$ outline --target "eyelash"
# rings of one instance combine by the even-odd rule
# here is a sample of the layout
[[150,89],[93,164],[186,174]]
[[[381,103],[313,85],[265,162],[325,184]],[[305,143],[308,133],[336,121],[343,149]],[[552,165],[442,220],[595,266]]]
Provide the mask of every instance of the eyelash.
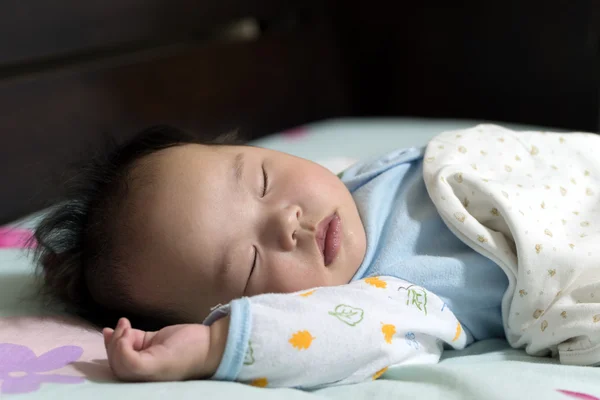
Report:
[[253,273],[256,266],[257,257],[258,253],[256,246],[254,246],[254,257],[251,269],[249,276],[250,277],[251,277]]
[[263,165],[262,169],[263,173],[263,191],[262,196],[263,198],[266,194],[268,187],[269,180],[268,179],[268,175]]
[[[263,190],[262,197],[264,197],[265,196],[268,189],[268,182],[269,184],[268,175],[266,171],[263,164],[262,168],[263,176]],[[251,269],[249,276],[249,280],[253,273],[256,266],[256,264],[258,253],[256,246],[254,246],[254,256]]]

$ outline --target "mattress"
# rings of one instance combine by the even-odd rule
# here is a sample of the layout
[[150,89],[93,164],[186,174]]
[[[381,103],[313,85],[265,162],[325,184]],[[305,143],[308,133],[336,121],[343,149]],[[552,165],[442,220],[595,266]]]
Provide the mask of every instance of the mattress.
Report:
[[[489,340],[476,343],[462,351],[447,351],[438,365],[413,365],[393,367],[379,380],[350,386],[332,387],[310,392],[288,389],[261,389],[238,383],[199,381],[164,383],[121,383],[114,380],[108,367],[100,333],[80,321],[64,315],[57,315],[44,308],[33,292],[32,264],[25,250],[5,248],[0,250],[0,398],[37,399],[106,399],[156,398],[199,399],[211,398],[254,399],[285,398],[289,400],[313,398],[346,399],[400,398],[405,399],[578,399],[600,399],[600,369],[558,365],[554,359],[530,357],[521,350],[511,349],[504,340]],[[372,157],[395,148],[425,145],[429,139],[442,131],[469,127],[483,121],[463,121],[408,119],[343,119],[314,123],[263,138],[251,144],[282,151],[322,163],[336,173],[356,160]],[[12,224],[23,228],[32,227],[40,215],[33,215]],[[530,126],[503,124],[513,129],[536,129]]]

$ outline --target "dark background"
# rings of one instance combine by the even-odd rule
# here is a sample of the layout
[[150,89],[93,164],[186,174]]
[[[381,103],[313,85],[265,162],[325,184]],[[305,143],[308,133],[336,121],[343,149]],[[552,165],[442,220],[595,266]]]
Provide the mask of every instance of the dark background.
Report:
[[[244,141],[313,120],[342,116],[412,116],[466,118],[527,123],[572,130],[598,131],[600,120],[599,92],[600,72],[600,2],[596,0],[560,1],[456,1],[454,5],[438,0],[424,2],[313,0],[225,0],[206,2],[195,0],[2,0],[0,6],[0,224],[44,206],[60,193],[66,165],[81,159],[109,136],[123,140],[143,127],[158,123],[172,123],[208,138],[236,128]],[[246,26],[247,34],[235,33],[238,26]]]

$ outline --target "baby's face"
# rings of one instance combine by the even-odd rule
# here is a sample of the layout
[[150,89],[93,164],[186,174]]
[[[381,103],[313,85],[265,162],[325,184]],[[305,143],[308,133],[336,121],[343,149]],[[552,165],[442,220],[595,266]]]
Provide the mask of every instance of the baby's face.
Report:
[[133,180],[133,214],[130,221],[133,230],[132,295],[136,303],[173,311],[184,321],[200,322],[216,304],[224,304],[236,298],[264,293],[286,293],[318,286],[328,286],[348,283],[362,262],[366,248],[366,235],[355,204],[348,190],[336,176],[326,169],[309,161],[271,150],[245,146],[218,146],[186,145],[165,150],[150,156],[139,165],[151,175],[150,183],[143,185]]

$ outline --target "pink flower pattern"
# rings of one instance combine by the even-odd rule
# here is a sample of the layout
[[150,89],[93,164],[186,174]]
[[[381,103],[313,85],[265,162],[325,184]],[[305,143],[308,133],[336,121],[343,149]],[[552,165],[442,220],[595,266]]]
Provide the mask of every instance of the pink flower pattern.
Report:
[[83,349],[78,346],[63,346],[55,348],[37,357],[31,349],[26,346],[8,343],[0,343],[0,394],[28,393],[38,390],[42,383],[57,383],[70,384],[81,383],[85,380],[80,377],[48,373],[61,368],[79,359],[83,353]]
[[557,391],[570,397],[573,398],[581,400],[600,400],[600,398],[598,397],[583,393],[579,392],[572,391],[560,389],[557,389]]
[[33,234],[30,230],[22,229],[17,229],[2,227],[0,227],[0,248],[27,248],[30,240]]

